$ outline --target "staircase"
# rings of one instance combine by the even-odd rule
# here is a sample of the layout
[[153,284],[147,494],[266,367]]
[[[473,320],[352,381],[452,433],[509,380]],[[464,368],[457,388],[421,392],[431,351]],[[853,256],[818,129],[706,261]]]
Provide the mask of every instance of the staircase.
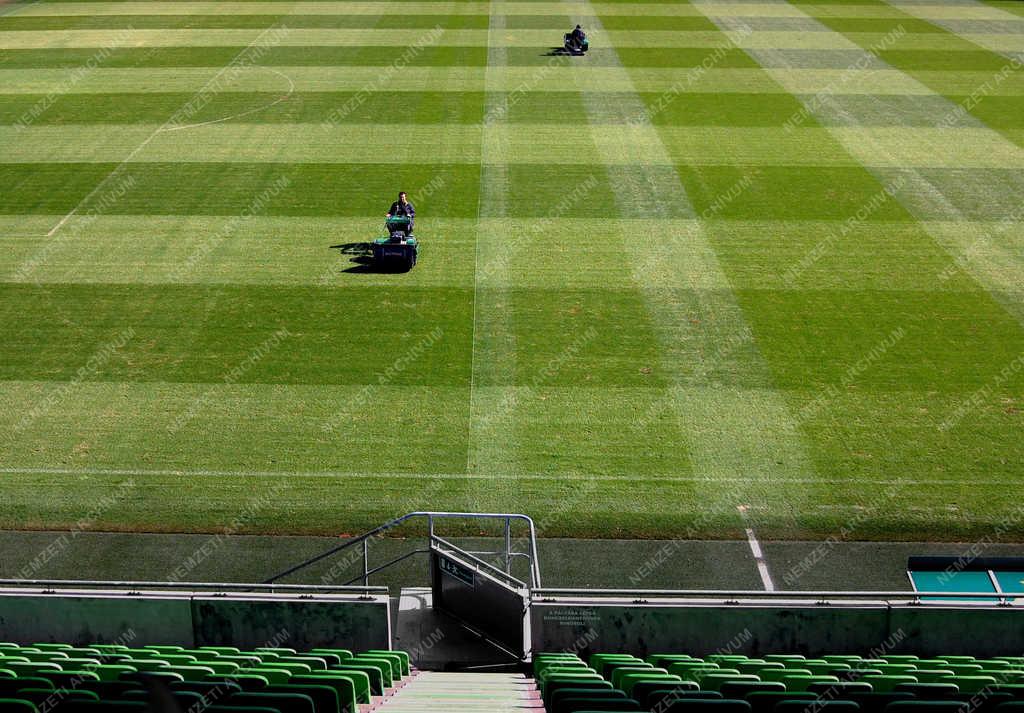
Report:
[[429,712],[448,713],[509,713],[529,710],[544,712],[544,707],[534,680],[521,674],[424,672],[420,672],[409,682],[375,708],[373,713],[425,713]]

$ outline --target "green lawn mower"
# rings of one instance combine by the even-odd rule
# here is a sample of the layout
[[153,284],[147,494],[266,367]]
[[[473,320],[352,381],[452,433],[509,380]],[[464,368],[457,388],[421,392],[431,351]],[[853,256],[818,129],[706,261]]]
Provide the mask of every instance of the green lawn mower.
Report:
[[412,233],[413,227],[413,220],[407,216],[392,216],[386,220],[385,226],[388,232],[388,236],[375,239],[371,245],[373,263],[378,270],[385,271],[407,271],[416,265],[418,254],[418,241]]
[[388,235],[375,239],[371,242],[361,242],[332,245],[331,249],[339,249],[343,255],[349,255],[356,265],[350,268],[345,272],[407,272],[416,264],[418,257],[418,241],[412,233],[413,225],[412,219],[406,216],[394,216],[387,219],[385,225]]
[[565,52],[571,55],[580,56],[585,54],[589,49],[589,41],[585,34],[581,33],[581,36],[578,36],[572,32],[564,34],[564,48]]

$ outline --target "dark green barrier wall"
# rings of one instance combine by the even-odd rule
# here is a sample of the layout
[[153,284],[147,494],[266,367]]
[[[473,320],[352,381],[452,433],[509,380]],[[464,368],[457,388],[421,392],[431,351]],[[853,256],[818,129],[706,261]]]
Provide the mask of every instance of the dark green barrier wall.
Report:
[[254,598],[148,594],[137,596],[107,596],[60,593],[48,594],[0,594],[0,640],[21,643],[52,641],[76,644],[115,642],[131,644],[229,645],[247,648],[275,645],[299,649],[334,646],[360,649],[389,647],[389,618],[387,597],[364,601],[353,598],[318,599]]
[[982,656],[1019,655],[1024,648],[1024,611],[1007,608],[938,608],[931,606],[865,606],[723,605],[707,606],[607,605],[575,605],[534,603],[531,620],[534,651],[625,652],[643,656],[651,653],[682,652],[698,655],[719,652],[754,654],[793,652],[813,656],[829,653],[863,653],[970,654]]

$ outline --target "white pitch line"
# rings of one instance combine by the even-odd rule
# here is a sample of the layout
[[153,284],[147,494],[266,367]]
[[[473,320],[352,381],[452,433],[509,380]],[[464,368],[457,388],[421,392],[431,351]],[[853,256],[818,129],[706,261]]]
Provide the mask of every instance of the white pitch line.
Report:
[[[144,476],[248,477],[311,477],[399,479],[404,478],[444,478],[454,480],[510,480],[635,482],[653,483],[658,482],[681,483],[749,483],[751,479],[742,477],[612,475],[532,473],[442,473],[396,472],[219,470],[199,469],[134,469],[15,467],[0,467],[0,474],[47,475]],[[931,479],[907,480],[868,479],[858,478],[856,482],[873,485],[954,485],[958,487],[966,485],[995,485],[1020,486],[1019,480],[959,480],[954,481]],[[838,478],[781,478],[773,478],[772,483],[795,484],[849,484],[850,480]]]
[[287,75],[273,68],[265,68],[287,80],[289,84],[289,88],[285,94],[274,101],[262,106],[258,107],[226,117],[203,122],[158,129],[157,133],[178,131],[222,123],[238,119],[270,108],[290,98],[295,89],[295,82]]
[[[752,527],[745,527],[745,531],[751,551],[753,556],[765,590],[769,592],[775,591],[775,586],[772,579],[760,544]],[[740,505],[737,508],[745,524],[747,523],[747,513],[748,506]]]

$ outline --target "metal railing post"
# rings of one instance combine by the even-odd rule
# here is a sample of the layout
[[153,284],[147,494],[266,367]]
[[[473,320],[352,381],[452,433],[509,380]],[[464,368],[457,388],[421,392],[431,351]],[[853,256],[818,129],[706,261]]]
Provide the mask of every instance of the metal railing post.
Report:
[[511,565],[512,561],[511,548],[511,519],[506,516],[505,521],[504,535],[505,537],[505,568],[506,574],[511,574]]
[[363,560],[363,567],[364,571],[363,582],[364,586],[369,586],[369,576],[368,553],[368,538],[362,540]]

